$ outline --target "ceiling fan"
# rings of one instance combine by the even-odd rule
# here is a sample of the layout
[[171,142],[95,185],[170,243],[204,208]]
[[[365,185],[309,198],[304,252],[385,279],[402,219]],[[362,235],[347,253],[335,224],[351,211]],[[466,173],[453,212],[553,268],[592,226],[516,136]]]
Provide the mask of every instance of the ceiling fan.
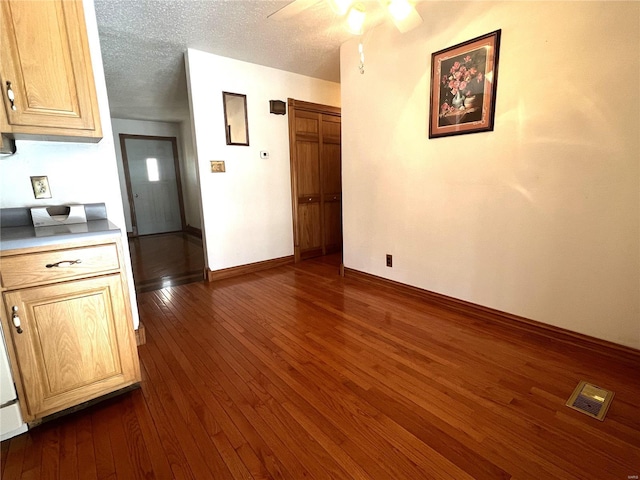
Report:
[[[285,20],[293,17],[299,14],[322,1],[328,4],[336,14],[342,17],[346,17],[346,23],[348,31],[356,35],[362,34],[367,12],[365,2],[353,0],[295,0],[281,8],[267,17],[274,20]],[[415,7],[415,0],[379,0],[375,3],[382,5],[389,15],[400,32],[404,33],[416,27],[422,23],[422,19]]]

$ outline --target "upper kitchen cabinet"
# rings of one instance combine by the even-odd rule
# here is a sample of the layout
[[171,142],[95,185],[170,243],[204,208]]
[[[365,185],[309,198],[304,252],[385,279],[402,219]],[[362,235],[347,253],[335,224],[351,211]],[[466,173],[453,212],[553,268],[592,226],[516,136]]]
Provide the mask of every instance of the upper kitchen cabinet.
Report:
[[40,1],[2,0],[0,11],[0,69],[4,109],[0,117],[0,132],[12,134],[15,138],[34,139],[39,138],[98,142],[102,137],[102,133],[82,0],[56,0]]

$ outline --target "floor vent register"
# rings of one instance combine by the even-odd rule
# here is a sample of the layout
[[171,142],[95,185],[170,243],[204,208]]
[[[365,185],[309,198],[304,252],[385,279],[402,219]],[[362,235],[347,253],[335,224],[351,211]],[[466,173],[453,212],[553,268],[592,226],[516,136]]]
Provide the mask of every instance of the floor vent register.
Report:
[[584,381],[580,382],[565,405],[599,420],[603,421],[614,396],[614,392],[602,388]]

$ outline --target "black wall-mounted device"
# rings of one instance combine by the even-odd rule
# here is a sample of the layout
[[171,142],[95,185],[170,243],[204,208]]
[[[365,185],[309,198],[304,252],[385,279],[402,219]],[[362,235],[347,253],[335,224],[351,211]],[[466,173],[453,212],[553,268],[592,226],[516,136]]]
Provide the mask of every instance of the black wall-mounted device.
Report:
[[285,115],[286,113],[286,104],[284,101],[276,100],[271,100],[269,101],[270,107],[270,113],[280,115]]

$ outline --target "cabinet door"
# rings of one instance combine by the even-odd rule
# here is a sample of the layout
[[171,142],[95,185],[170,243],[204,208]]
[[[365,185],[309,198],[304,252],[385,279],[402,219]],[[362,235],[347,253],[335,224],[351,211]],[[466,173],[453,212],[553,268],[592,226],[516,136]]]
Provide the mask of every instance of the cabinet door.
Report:
[[81,403],[137,382],[140,378],[135,340],[129,307],[125,302],[120,275],[116,274],[54,285],[30,288],[5,293],[4,298],[10,326],[14,306],[21,321],[22,334],[12,327],[11,334],[16,360],[14,372],[18,369],[22,383],[22,404],[25,420],[30,421]]
[[[101,132],[94,81],[83,10],[81,1],[48,0],[43,1],[2,0],[1,5],[1,42],[0,58],[2,89],[7,120],[12,133],[74,136],[101,137]],[[8,81],[15,97],[14,110],[7,94]]]

